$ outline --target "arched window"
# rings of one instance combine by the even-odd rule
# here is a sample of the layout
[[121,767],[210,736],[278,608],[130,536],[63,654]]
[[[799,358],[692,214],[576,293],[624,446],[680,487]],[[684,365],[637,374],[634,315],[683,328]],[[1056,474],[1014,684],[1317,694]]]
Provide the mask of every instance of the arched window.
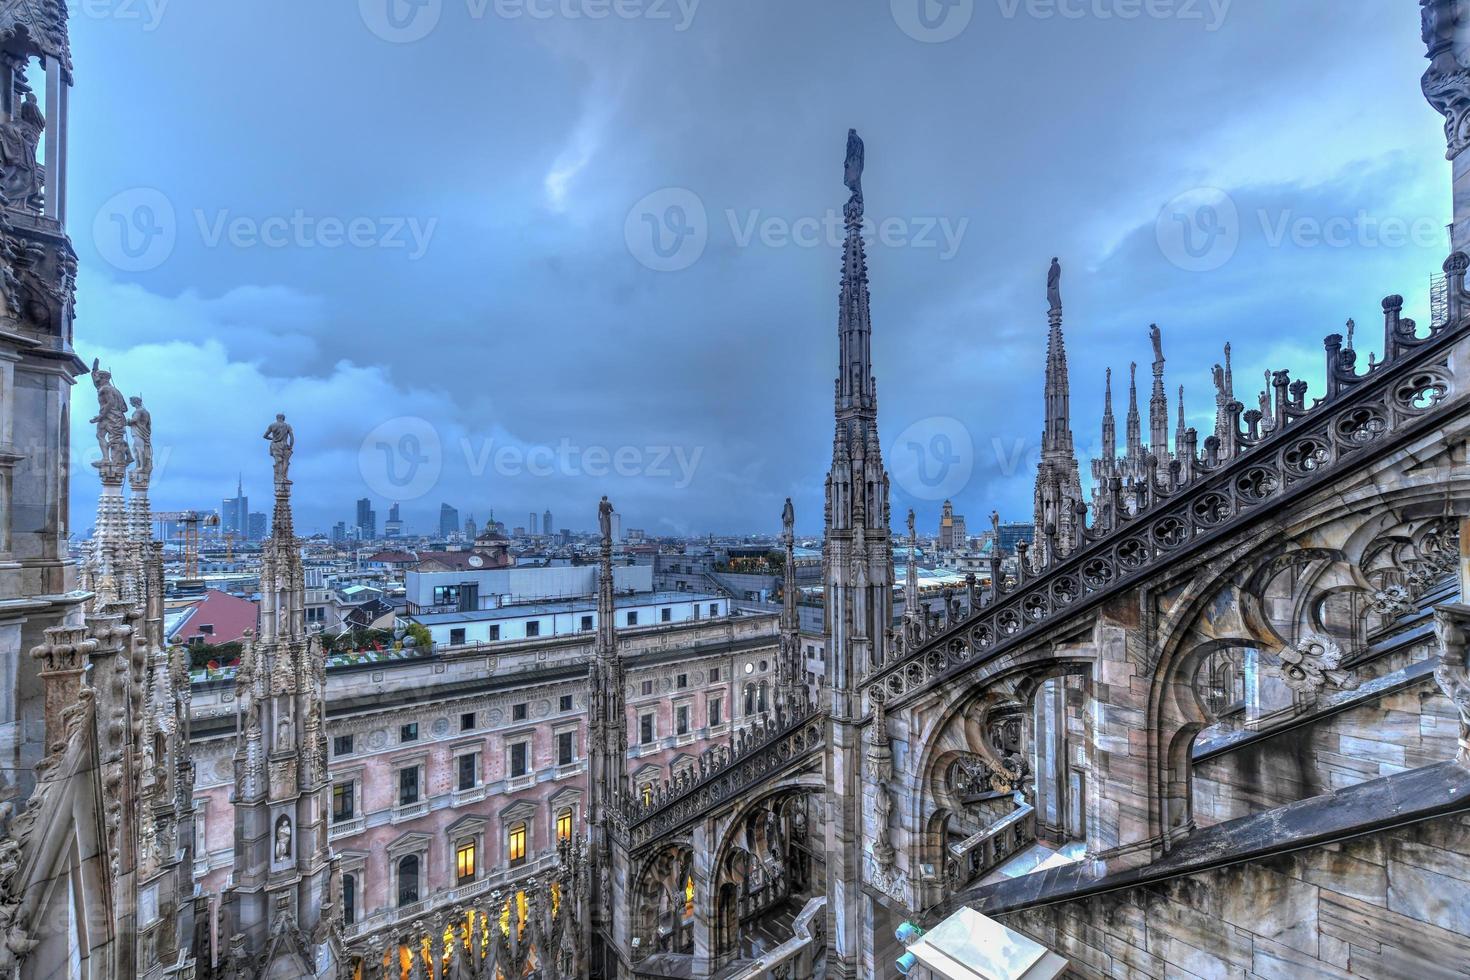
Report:
[[344,921],[348,925],[353,925],[356,920],[356,876],[352,874],[344,874],[342,878],[341,887]]
[[402,907],[416,903],[420,900],[420,858],[416,855],[407,855],[398,861],[398,906]]

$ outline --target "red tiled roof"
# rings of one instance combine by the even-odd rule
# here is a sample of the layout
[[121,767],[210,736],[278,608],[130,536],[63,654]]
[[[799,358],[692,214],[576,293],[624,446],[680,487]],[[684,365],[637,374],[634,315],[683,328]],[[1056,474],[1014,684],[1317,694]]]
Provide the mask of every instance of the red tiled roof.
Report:
[[[433,552],[422,555],[416,567],[417,570],[430,570],[435,567],[453,571],[478,570],[509,567],[512,561],[503,553],[497,555],[482,552],[454,551],[452,552]],[[479,559],[478,565],[471,561],[471,557]]]
[[[203,642],[213,645],[235,642],[242,639],[247,631],[256,630],[258,621],[258,607],[254,601],[237,597],[217,590],[208,590],[202,598],[193,604],[183,623],[172,639],[178,643],[188,643],[195,637],[203,637]],[[206,634],[200,629],[204,626],[213,626],[212,632]]]
[[382,551],[362,559],[368,562],[377,562],[391,564],[404,564],[416,562],[419,558],[412,553],[401,551]]

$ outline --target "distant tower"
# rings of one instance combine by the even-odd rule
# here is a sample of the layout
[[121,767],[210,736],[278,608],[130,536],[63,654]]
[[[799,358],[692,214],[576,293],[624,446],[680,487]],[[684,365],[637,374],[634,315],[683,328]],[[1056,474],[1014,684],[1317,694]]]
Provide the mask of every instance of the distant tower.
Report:
[[530,535],[534,536],[538,535],[538,515],[534,511],[529,513],[529,518],[527,527]]
[[544,534],[549,535],[554,534],[553,514],[548,508],[542,516],[542,526]]
[[[859,765],[861,724],[864,713],[859,694],[860,678],[884,662],[887,635],[892,623],[893,558],[890,539],[889,478],[884,469],[878,435],[876,383],[872,370],[870,302],[863,232],[864,202],[861,183],[866,150],[856,131],[849,131],[845,182],[852,194],[844,209],[846,231],[839,299],[839,362],[835,390],[835,426],[831,467],[827,480],[824,561],[824,629],[828,657],[830,705],[828,743],[829,773],[828,819],[825,829],[827,895],[847,898],[828,902],[828,976],[849,980],[863,974],[862,924],[871,919],[871,899],[863,895],[864,785]],[[893,871],[891,866],[878,869],[884,875]]]
[[1054,257],[1048,277],[1049,319],[1050,327],[1044,388],[1045,424],[1034,495],[1035,546],[1032,553],[1039,565],[1061,557],[1049,554],[1053,535],[1063,555],[1070,550],[1078,520],[1077,509],[1083,500],[1070,423],[1068,369],[1062,326],[1063,312],[1060,291],[1061,266]]
[[340,911],[336,910],[338,869],[329,844],[330,787],[325,730],[325,655],[318,634],[306,632],[304,572],[290,506],[289,451],[281,456],[278,441],[272,443],[276,465],[274,523],[262,551],[260,577],[260,636],[248,641],[235,684],[238,744],[235,756],[235,856],[221,937],[227,945],[226,961],[244,961],[247,976],[335,978],[343,958]]

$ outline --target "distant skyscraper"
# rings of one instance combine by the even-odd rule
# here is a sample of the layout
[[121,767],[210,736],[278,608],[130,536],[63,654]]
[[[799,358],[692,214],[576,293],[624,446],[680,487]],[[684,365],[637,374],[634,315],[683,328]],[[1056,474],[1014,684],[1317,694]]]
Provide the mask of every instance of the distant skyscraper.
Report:
[[460,529],[458,510],[447,503],[441,504],[439,527],[439,536],[446,539]]
[[548,508],[542,516],[542,525],[543,533],[549,536],[552,535],[554,526],[552,513]]
[[538,533],[538,515],[534,512],[529,513],[529,522],[527,526],[530,534],[534,536]]
[[360,539],[369,540],[377,537],[376,514],[371,505],[371,500],[367,498],[360,498],[357,503],[357,525]]
[[332,527],[332,542],[342,542],[348,539],[346,521],[339,521]]
[[248,539],[252,541],[264,540],[268,535],[268,518],[266,514],[261,512],[253,512],[248,515]]
[[249,522],[248,500],[243,493],[243,484],[241,478],[237,483],[237,495],[233,498],[226,498],[222,501],[220,513],[220,534],[232,534],[238,539],[244,539],[248,532]]
[[466,518],[464,529],[465,535],[471,542],[477,537],[477,526],[472,514]]
[[402,534],[403,526],[400,505],[395,502],[390,508],[387,521],[385,522],[384,531],[386,537],[397,537]]

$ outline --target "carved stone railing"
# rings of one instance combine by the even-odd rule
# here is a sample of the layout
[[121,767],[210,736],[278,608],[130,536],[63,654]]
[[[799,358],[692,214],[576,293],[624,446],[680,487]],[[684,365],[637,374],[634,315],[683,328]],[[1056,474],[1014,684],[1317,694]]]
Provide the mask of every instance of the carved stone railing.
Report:
[[[1448,349],[1470,323],[1470,295],[1464,290],[1469,257],[1457,252],[1445,264],[1445,323],[1422,330],[1402,315],[1403,297],[1391,296],[1382,301],[1385,318],[1384,358],[1358,374],[1355,351],[1344,347],[1340,335],[1326,337],[1327,396],[1307,405],[1305,381],[1291,381],[1286,371],[1274,372],[1274,415],[1267,432],[1261,412],[1232,402],[1224,443],[1211,434],[1201,455],[1195,452],[1195,431],[1189,430],[1183,452],[1162,471],[1156,458],[1150,458],[1146,479],[1126,485],[1114,477],[1108,488],[1109,520],[1087,528],[1085,506],[1080,507],[1073,541],[1043,550],[1048,555],[1066,554],[1038,571],[1021,562],[1020,580],[1004,584],[996,574],[976,613],[941,632],[922,638],[909,637],[895,659],[863,680],[864,709],[871,711],[875,698],[895,706],[1015,648],[1068,616],[1093,607],[1171,564],[1234,532],[1242,521],[1299,499],[1404,434],[1433,425],[1436,408],[1451,396],[1453,379],[1447,363]],[[1054,527],[1037,530],[1059,545]]]
[[630,800],[626,816],[629,844],[634,850],[648,847],[763,783],[783,776],[796,764],[821,751],[825,743],[825,716],[820,709],[810,703],[799,706],[789,718],[783,712],[761,729],[740,735],[733,750],[727,748],[702,760],[699,774],[682,782],[666,784],[647,806]]
[[957,889],[973,882],[1036,841],[1034,807],[1022,800],[1018,792],[1015,796],[1018,805],[1014,811],[972,836],[947,848],[944,872],[949,888]]
[[728,980],[778,980],[782,978],[805,978],[813,975],[812,961],[821,944],[825,920],[823,913],[827,902],[827,896],[819,896],[808,901],[793,923],[793,937],[733,975]]

